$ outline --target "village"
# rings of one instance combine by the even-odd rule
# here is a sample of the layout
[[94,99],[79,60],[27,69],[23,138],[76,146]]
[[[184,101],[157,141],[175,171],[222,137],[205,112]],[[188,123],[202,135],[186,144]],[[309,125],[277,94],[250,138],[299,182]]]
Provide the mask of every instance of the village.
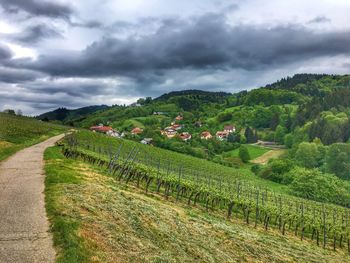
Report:
[[[161,135],[169,139],[176,137],[181,139],[182,141],[186,142],[192,139],[192,134],[183,130],[185,129],[185,125],[179,123],[185,119],[180,113],[170,124],[170,126],[166,127],[160,131]],[[236,132],[236,128],[233,124],[223,126],[223,130],[216,132],[214,137],[209,131],[205,131],[201,132],[200,136],[201,140],[209,140],[215,138],[220,141],[226,141],[229,135]],[[102,124],[98,124],[100,125],[90,127],[91,131],[105,134],[108,136],[118,138],[123,138],[128,134],[125,132],[120,132],[116,130],[110,126],[105,126]],[[143,134],[143,129],[139,127],[135,127],[130,131],[130,135],[135,136],[139,136]],[[143,138],[140,143],[148,145],[152,145],[153,138]],[[198,128],[202,127],[202,122],[198,121],[193,124]],[[154,112],[154,115],[162,115],[162,112]]]

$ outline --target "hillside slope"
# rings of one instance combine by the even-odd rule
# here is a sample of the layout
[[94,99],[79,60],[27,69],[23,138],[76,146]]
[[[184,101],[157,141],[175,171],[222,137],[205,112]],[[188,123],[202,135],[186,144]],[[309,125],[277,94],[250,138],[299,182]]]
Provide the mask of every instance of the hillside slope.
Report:
[[55,244],[58,250],[58,257],[57,262],[350,262],[349,256],[342,250],[333,251],[319,247],[314,243],[303,241],[290,235],[287,237],[273,231],[266,232],[258,227],[248,226],[237,220],[228,221],[220,215],[214,212],[209,214],[198,208],[188,206],[171,198],[166,201],[161,195],[151,194],[146,194],[139,189],[116,182],[114,178],[102,174],[90,165],[64,158],[57,146],[48,150],[45,155],[47,176],[46,181],[46,199],[48,213],[52,224]]
[[10,114],[0,113],[0,161],[4,159],[12,154],[17,151],[26,147],[42,141],[52,136],[62,133],[67,130],[67,127],[39,121],[32,118],[25,117],[12,115]]

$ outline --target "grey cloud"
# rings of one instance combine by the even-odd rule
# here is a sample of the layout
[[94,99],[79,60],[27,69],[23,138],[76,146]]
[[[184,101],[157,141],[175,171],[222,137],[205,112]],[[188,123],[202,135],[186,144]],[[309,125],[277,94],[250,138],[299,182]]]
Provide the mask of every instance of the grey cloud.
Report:
[[20,10],[32,16],[43,16],[55,18],[59,18],[68,19],[73,14],[73,10],[70,6],[59,3],[53,1],[41,0],[0,0],[0,4],[4,9],[6,11],[10,13],[18,13]]
[[314,18],[308,22],[309,24],[318,23],[327,23],[331,22],[331,19],[330,19],[325,16],[318,16]]
[[30,26],[23,31],[19,33],[13,34],[10,35],[9,38],[17,42],[19,42],[25,44],[35,44],[43,40],[50,38],[59,37],[63,37],[59,31],[54,28],[44,24],[37,24],[39,25],[34,25]]
[[76,22],[69,21],[69,24],[74,27],[91,28],[89,29],[98,28],[103,28],[104,24],[102,22],[94,20],[92,20],[88,21]]
[[5,46],[0,43],[0,61],[3,60],[10,59],[13,55],[12,51],[6,46]]
[[136,38],[120,39],[107,37],[100,40],[87,47],[84,51],[76,55],[42,56],[36,61],[29,63],[14,62],[13,66],[29,68],[42,71],[55,76],[123,76],[141,80],[144,78],[150,80],[159,78],[168,70],[194,69],[201,70],[207,69],[220,70],[240,69],[249,70],[260,70],[279,67],[288,64],[324,56],[332,56],[350,53],[350,32],[328,32],[316,33],[298,25],[281,26],[272,28],[267,28],[260,26],[247,25],[229,26],[221,16],[214,14],[210,14],[188,21],[164,22],[157,32],[153,34]]
[[4,67],[0,67],[0,82],[9,83],[21,83],[29,81],[33,81],[37,79],[44,76],[45,75],[41,73],[28,70],[14,69]]

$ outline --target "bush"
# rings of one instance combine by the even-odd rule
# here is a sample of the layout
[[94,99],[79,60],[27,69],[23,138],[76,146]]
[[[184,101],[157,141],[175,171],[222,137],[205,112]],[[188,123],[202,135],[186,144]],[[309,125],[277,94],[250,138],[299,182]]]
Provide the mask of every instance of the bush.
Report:
[[262,168],[263,167],[259,164],[255,164],[251,167],[251,171],[256,175],[257,175],[261,172]]
[[249,161],[251,158],[248,150],[246,146],[241,145],[239,149],[239,156],[241,160],[245,163],[249,162]]
[[260,177],[273,181],[278,183],[289,184],[292,182],[292,178],[288,177],[288,172],[294,167],[294,163],[289,159],[272,159],[264,169],[259,173]]
[[348,205],[350,200],[349,194],[345,188],[343,183],[340,179],[335,176],[331,174],[323,174],[317,169],[308,169],[297,167],[290,171],[289,174],[290,177],[294,178],[293,182],[291,183],[290,188],[293,194],[303,198],[305,198],[317,201],[328,202],[336,203],[342,205]]

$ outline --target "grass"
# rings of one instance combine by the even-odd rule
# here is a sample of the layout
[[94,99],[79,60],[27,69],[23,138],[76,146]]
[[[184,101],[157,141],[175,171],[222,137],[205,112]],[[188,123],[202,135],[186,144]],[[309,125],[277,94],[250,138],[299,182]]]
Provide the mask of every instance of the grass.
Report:
[[291,235],[283,236],[271,230],[267,232],[259,228],[256,229],[243,223],[239,220],[228,221],[217,213],[209,214],[198,208],[189,206],[171,199],[165,200],[161,195],[147,194],[131,186],[119,185],[112,177],[105,175],[97,169],[91,166],[80,162],[64,159],[58,147],[52,147],[45,152],[46,190],[46,205],[54,236],[54,243],[58,252],[57,262],[71,263],[76,262],[298,262],[350,262],[349,256],[343,251],[337,251],[325,250],[307,241],[301,241]]
[[0,113],[0,162],[16,152],[22,149],[37,143],[45,140],[52,136],[57,135],[64,132],[67,128],[62,126],[41,122],[32,118],[11,115],[9,114]]
[[255,160],[251,160],[252,163],[261,164],[265,164],[271,159],[275,159],[279,157],[286,152],[282,149],[273,149],[256,158],[253,159]]
[[[251,159],[255,159],[270,151],[271,149],[261,147],[253,145],[245,145],[247,148],[249,152]],[[231,151],[231,157],[238,157],[239,155],[239,149],[234,149],[236,150]]]

